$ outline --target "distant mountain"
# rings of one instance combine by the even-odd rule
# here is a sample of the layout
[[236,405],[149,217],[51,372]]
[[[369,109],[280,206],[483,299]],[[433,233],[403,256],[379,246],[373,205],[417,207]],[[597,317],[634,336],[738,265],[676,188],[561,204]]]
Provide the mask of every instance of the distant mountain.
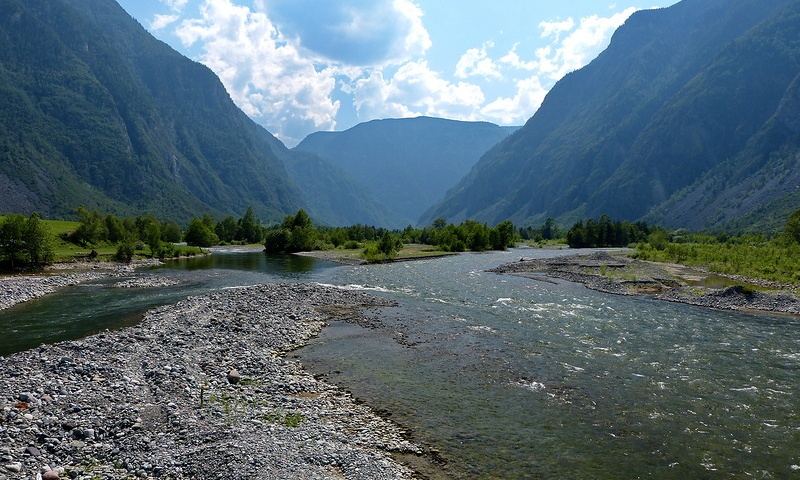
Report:
[[112,0],[0,0],[0,212],[40,212],[49,216],[66,216],[79,204],[124,215],[150,212],[167,219],[184,220],[207,211],[215,215],[240,214],[251,204],[263,221],[277,220],[305,205],[300,192],[292,183],[277,152],[286,148],[235,106],[218,78],[206,66],[190,61],[150,35]]
[[292,152],[285,157],[285,162],[289,175],[304,193],[308,213],[316,224],[331,226],[347,226],[359,224],[389,228],[402,228],[408,224],[403,217],[395,213],[376,198],[368,187],[351,176],[339,167],[315,154],[300,151]]
[[468,218],[494,223],[510,218],[518,223],[539,223],[552,216],[567,224],[580,218],[609,214],[612,218],[634,220],[642,218],[672,226],[703,228],[741,228],[757,218],[774,227],[798,207],[799,156],[798,86],[800,71],[800,3],[796,0],[685,0],[669,8],[636,12],[614,35],[608,49],[587,66],[566,76],[551,90],[539,110],[524,127],[482,157],[474,169],[440,202],[423,215],[423,223],[441,216],[454,222]]
[[501,127],[487,122],[465,122],[426,117],[408,119],[389,119],[366,122],[341,132],[318,132],[310,135],[292,150],[315,153],[336,165],[369,187],[375,197],[402,219],[389,226],[401,228],[409,224],[416,224],[421,213],[439,199],[471,169],[483,153],[512,133],[518,127]]

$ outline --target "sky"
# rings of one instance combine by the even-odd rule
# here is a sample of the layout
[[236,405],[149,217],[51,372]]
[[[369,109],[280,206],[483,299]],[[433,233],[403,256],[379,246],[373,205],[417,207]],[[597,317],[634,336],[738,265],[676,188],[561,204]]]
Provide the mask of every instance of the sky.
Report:
[[675,0],[444,0],[116,0],[153,35],[191,59],[205,64],[219,76],[233,100],[243,111],[290,147],[315,131],[340,131],[371,119],[430,116],[469,121],[486,121],[502,125],[523,125],[537,110],[549,89],[566,74],[586,65],[608,46],[613,32],[636,10],[671,6]]

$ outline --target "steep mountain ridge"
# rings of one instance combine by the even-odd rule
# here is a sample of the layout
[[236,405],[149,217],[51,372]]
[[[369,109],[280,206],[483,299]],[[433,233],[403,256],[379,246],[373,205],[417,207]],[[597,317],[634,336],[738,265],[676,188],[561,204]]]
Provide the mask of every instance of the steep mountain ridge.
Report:
[[[790,27],[797,2],[786,0],[685,0],[669,8],[636,12],[615,34],[608,49],[587,66],[566,76],[551,90],[539,110],[524,127],[482,157],[476,166],[445,198],[422,216],[422,224],[440,216],[456,222],[468,217],[492,223],[510,218],[519,223],[543,222],[546,217],[557,217],[565,224],[582,217],[606,213],[616,218],[638,219],[707,172],[740,154],[774,113],[787,87],[796,76],[795,47],[779,47],[769,41],[771,35],[790,40],[797,37]],[[648,218],[678,221],[678,217],[652,215]],[[722,225],[707,218],[701,225]],[[725,216],[721,223],[731,221],[733,216]]]
[[402,228],[409,224],[414,224],[422,212],[440,198],[474,165],[482,154],[518,128],[502,127],[486,122],[467,122],[427,117],[375,120],[359,124],[343,132],[319,132],[311,134],[292,150],[299,152],[312,152],[331,162],[368,187],[376,199],[401,218],[391,227]]
[[251,204],[263,219],[278,219],[302,206],[302,198],[274,150],[284,146],[270,134],[251,120],[234,105],[218,78],[206,67],[184,57],[150,35],[112,0],[0,0],[0,99],[0,114],[4,120],[0,132],[0,209],[25,212],[35,210],[54,216],[65,216],[79,204],[123,214],[153,212],[165,218],[185,220],[204,211],[220,214],[240,214]]

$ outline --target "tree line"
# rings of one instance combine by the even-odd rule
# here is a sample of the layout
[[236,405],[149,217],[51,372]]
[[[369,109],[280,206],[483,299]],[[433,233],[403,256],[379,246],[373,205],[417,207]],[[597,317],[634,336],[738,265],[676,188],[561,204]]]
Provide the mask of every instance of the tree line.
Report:
[[364,247],[364,256],[368,259],[378,259],[391,258],[402,249],[404,244],[414,243],[434,246],[443,251],[449,252],[501,250],[514,245],[516,238],[514,224],[508,220],[493,227],[469,219],[459,225],[448,224],[442,219],[436,220],[431,226],[419,229],[409,226],[402,230],[391,230],[358,224],[347,227],[315,227],[307,213],[301,209],[294,215],[288,215],[281,224],[267,230],[265,237],[265,248],[267,252],[277,253],[282,252],[286,253],[337,248],[354,249]]
[[566,240],[568,245],[573,248],[626,247],[633,243],[644,241],[653,233],[654,229],[643,222],[612,221],[608,215],[603,215],[597,220],[593,219],[581,220],[575,223],[566,233]]

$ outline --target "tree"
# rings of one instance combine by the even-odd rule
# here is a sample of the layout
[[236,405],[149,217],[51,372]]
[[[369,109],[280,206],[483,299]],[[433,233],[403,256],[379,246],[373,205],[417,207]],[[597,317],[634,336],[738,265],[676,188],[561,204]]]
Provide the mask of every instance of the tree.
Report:
[[53,249],[50,231],[46,224],[42,221],[37,213],[33,213],[26,219],[22,214],[8,215],[0,224],[0,252],[10,263],[13,268],[17,264],[26,264],[34,266],[39,266],[51,262],[53,258]]
[[551,240],[557,237],[558,233],[558,227],[556,223],[554,218],[548,217],[545,222],[541,229],[541,234],[543,239],[547,240]]
[[136,243],[137,239],[135,233],[128,231],[118,245],[116,255],[117,260],[130,263],[135,253]]
[[24,216],[20,214],[13,214],[5,217],[0,225],[0,252],[10,263],[12,268],[19,262],[24,262],[24,252],[26,248],[24,241],[26,226],[26,220]]
[[[239,220],[238,224],[237,237],[249,244],[261,243],[264,235],[260,220],[256,216],[253,207],[249,206],[243,218]],[[295,218],[295,223],[302,212],[305,216],[305,211],[300,210]],[[307,220],[310,227],[310,219]]]
[[509,220],[505,220],[497,225],[492,231],[496,232],[496,236],[492,237],[491,246],[493,250],[504,250],[508,247],[512,247],[514,243],[514,236],[515,228],[513,223]]
[[173,243],[177,243],[181,241],[183,235],[181,229],[179,225],[173,222],[165,222],[161,224],[161,240],[165,242]]
[[29,264],[37,266],[51,262],[53,258],[52,236],[49,229],[46,224],[41,221],[37,213],[31,214],[26,223],[25,238],[26,247]]
[[383,254],[388,258],[391,258],[395,256],[398,250],[402,249],[402,240],[391,234],[390,232],[386,231],[379,242],[377,247],[379,252]]
[[282,227],[286,228],[291,231],[296,227],[305,228],[312,227],[312,222],[310,218],[304,210],[300,209],[295,216],[287,215],[284,220]]
[[291,240],[292,232],[285,228],[278,228],[280,229],[271,230],[266,233],[265,240],[265,251],[269,253],[276,253],[285,252],[287,249]]
[[153,258],[160,257],[162,256],[161,228],[159,224],[155,222],[147,224],[145,231],[145,240],[149,247]]
[[235,219],[231,216],[227,216],[215,226],[215,231],[221,242],[228,243],[232,242],[236,239],[238,228],[239,228]]
[[209,247],[219,243],[219,239],[210,227],[202,220],[197,218],[193,218],[185,233],[184,238],[188,245],[203,247]]
[[800,243],[800,209],[795,211],[788,217],[787,222],[784,228],[784,235],[787,240],[794,243]]
[[75,213],[79,218],[80,225],[72,235],[75,242],[83,246],[93,245],[108,238],[108,233],[100,213],[96,210],[90,212],[82,205],[77,208]]
[[124,239],[126,232],[123,222],[116,216],[109,214],[104,217],[103,221],[107,234],[107,240],[113,244],[116,244]]

